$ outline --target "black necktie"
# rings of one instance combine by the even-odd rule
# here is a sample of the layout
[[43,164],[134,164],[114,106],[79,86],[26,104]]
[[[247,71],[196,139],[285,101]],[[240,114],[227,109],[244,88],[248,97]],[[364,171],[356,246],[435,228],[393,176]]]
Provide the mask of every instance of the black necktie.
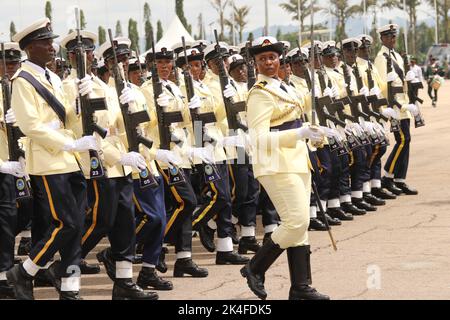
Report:
[[287,89],[283,84],[282,82],[280,85],[280,87],[281,89],[287,93],[288,93]]
[[49,72],[47,71],[49,70],[45,70],[45,76],[49,83],[52,85],[52,84]]
[[173,96],[174,95],[173,91],[170,85],[169,84],[165,86],[170,92]]
[[230,79],[230,83],[237,91],[237,88],[233,80]]

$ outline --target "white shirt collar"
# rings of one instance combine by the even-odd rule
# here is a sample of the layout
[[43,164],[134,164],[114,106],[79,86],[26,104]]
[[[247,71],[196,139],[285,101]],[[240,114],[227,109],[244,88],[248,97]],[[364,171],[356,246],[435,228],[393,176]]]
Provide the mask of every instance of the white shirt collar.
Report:
[[32,62],[28,60],[27,60],[23,62],[24,64],[28,65],[32,68],[37,72],[40,74],[45,75],[45,72],[48,71],[48,72],[51,71],[46,68],[45,69]]

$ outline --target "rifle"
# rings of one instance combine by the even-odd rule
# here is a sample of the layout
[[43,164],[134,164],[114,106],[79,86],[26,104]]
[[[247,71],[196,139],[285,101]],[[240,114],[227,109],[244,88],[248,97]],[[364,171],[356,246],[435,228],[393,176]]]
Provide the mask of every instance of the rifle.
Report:
[[[192,121],[194,138],[195,143],[195,147],[200,148],[204,146],[203,134],[205,130],[205,124],[210,123],[214,123],[217,121],[214,112],[210,112],[200,113],[198,108],[194,109],[190,109],[191,121]],[[184,53],[185,63],[185,67],[183,70],[183,74],[186,90],[188,103],[193,98],[195,94],[193,81],[192,76],[190,72],[190,67],[186,51],[185,39],[186,38],[182,37],[182,44]],[[215,164],[204,164],[204,177],[206,183],[212,182],[220,179],[217,168],[216,168]]]
[[[401,109],[401,105],[395,98],[395,94],[403,93],[404,92],[403,87],[393,86],[392,81],[388,81],[387,84],[387,103],[388,101],[387,107],[392,109],[395,105],[396,106],[400,109]],[[387,63],[387,74],[388,74],[393,71],[393,68],[391,54],[391,49],[389,49],[389,54],[384,53]],[[396,132],[400,131],[399,121],[397,119],[391,118],[390,123],[391,121],[391,130],[392,132]]]
[[[19,161],[20,157],[25,158],[25,153],[20,147],[18,141],[21,137],[25,136],[17,126],[13,126],[13,124],[9,124],[5,122],[5,126],[8,145],[9,161]],[[1,83],[3,98],[3,112],[5,116],[7,112],[11,107],[11,91],[10,82],[7,74],[6,63],[6,54],[4,46],[4,43],[1,43],[2,59],[4,75],[1,79]],[[25,177],[14,177],[15,185],[15,189],[16,199],[22,199],[31,198],[31,187],[29,183]]]
[[[181,112],[179,111],[166,112],[163,107],[158,104],[157,99],[163,92],[162,81],[161,83],[155,61],[156,54],[153,36],[151,33],[151,41],[153,58],[151,66],[152,82],[154,97],[154,101],[157,115],[160,144],[160,149],[165,150],[170,150],[170,142],[180,143],[181,141],[177,139],[172,139],[172,135],[170,127],[172,123],[178,123],[183,122],[183,117]],[[171,164],[171,169],[168,170],[169,176],[169,180],[168,185],[172,185],[185,182],[184,174],[182,169],[175,166],[176,165]]]
[[[246,110],[246,103],[243,101],[237,103],[233,102],[231,98],[227,98],[222,95],[225,107],[228,126],[231,131],[230,135],[236,135],[239,128],[247,132],[248,128],[239,121],[237,117],[238,113]],[[215,50],[219,56],[215,59],[219,70],[219,76],[222,93],[224,91],[226,86],[230,83],[229,78],[227,74],[223,60],[223,56],[221,51],[219,42],[218,37],[217,30],[214,31],[216,42]]]
[[[368,99],[369,101],[372,105],[373,110],[376,111],[379,116],[377,119],[380,121],[388,122],[386,121],[390,120],[382,114],[380,110],[381,107],[387,105],[387,99],[385,98],[379,99],[381,98],[376,97],[376,99],[371,98],[374,96],[369,96]],[[373,89],[375,87],[375,83],[373,79],[372,70],[373,67],[371,62],[369,60],[368,63],[368,68],[366,69],[368,85],[369,90]]]
[[282,58],[283,62],[283,70],[285,74],[285,75],[284,79],[282,79],[285,83],[289,85],[289,74],[287,72],[286,52],[286,48],[283,44]]
[[[76,102],[79,103],[81,116],[83,136],[90,136],[95,132],[104,139],[107,134],[107,130],[99,126],[96,122],[95,111],[103,110],[107,110],[107,106],[105,98],[89,98],[87,95],[83,96],[80,94]],[[76,21],[77,25],[77,44],[75,48],[75,52],[77,68],[77,78],[81,80],[86,77],[86,53],[82,42],[82,38],[80,32],[79,15],[78,8],[75,8]],[[89,150],[90,168],[90,172],[89,174],[91,179],[101,178],[106,176],[106,170],[96,150]]]
[[[135,152],[139,153],[139,145],[141,144],[151,150],[153,143],[154,142],[141,135],[139,125],[142,123],[150,121],[150,118],[146,110],[132,113],[129,104],[123,104],[119,102],[124,123],[128,145],[128,152]],[[119,65],[117,58],[115,45],[113,38],[111,29],[108,29],[108,33],[112,48],[113,54],[113,63],[111,72],[114,79],[117,95],[120,96],[123,90],[128,83],[125,82],[124,70]],[[141,188],[158,185],[154,177],[147,167],[139,173],[140,185]]]
[[256,77],[255,72],[254,61],[250,54],[249,48],[252,46],[251,41],[250,41],[246,43],[246,54],[247,74],[247,86],[248,90],[250,90],[256,82]]
[[140,85],[141,85],[146,81],[146,77],[145,79],[144,74],[140,60],[140,56],[139,49],[137,45],[136,43],[135,50],[137,56],[137,60],[140,76]]
[[[422,82],[420,81],[413,83],[412,80],[408,81],[407,82],[408,98],[410,104],[416,104],[417,108],[420,108],[415,102],[423,103],[423,100],[418,97],[418,90],[423,88]],[[414,116],[415,124],[416,128],[424,126],[425,124],[424,120],[420,111],[420,109],[418,114]],[[402,56],[404,63],[404,69],[406,75],[410,70],[410,64],[409,57],[405,50],[404,54]],[[402,35],[405,48],[407,47],[406,40],[404,34]]]

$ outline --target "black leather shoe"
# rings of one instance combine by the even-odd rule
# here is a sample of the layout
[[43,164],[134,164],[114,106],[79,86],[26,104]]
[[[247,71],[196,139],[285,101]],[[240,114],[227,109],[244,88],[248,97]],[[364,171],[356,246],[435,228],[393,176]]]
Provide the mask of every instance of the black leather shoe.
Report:
[[325,214],[325,218],[327,219],[328,225],[333,226],[341,225],[342,223],[339,219],[330,217],[326,212]]
[[89,264],[85,261],[87,260],[82,259],[80,264],[80,268],[81,274],[96,274],[100,273],[100,266],[97,264]]
[[169,251],[167,247],[162,247],[162,249],[158,260],[158,264],[156,266],[156,270],[157,270],[162,273],[166,273],[168,269],[167,265],[165,261],[165,255],[169,253]]
[[19,245],[17,251],[17,255],[20,256],[28,256],[30,252],[31,248],[31,238],[29,237],[22,237],[20,240]]
[[208,270],[205,268],[201,268],[190,258],[184,258],[180,259],[177,259],[174,266],[174,277],[182,277],[186,274],[190,275],[193,277],[203,278],[208,276]]
[[382,185],[382,187],[387,189],[389,191],[395,195],[400,195],[402,194],[402,190],[398,188],[395,184],[393,179],[391,178],[383,177],[381,181]]
[[269,241],[267,240],[272,238],[271,237],[272,232],[268,232],[264,234],[263,241],[263,245],[267,243],[265,242]]
[[402,190],[403,193],[407,195],[418,195],[418,191],[408,186],[406,183],[402,182],[395,182],[396,187],[397,187]]
[[364,201],[364,199],[362,198],[352,198],[352,202],[357,208],[362,209],[368,211],[376,211],[377,209],[377,208]]
[[83,300],[80,296],[78,291],[61,291],[59,298],[59,300]]
[[236,245],[239,243],[239,238],[238,238],[236,225],[233,225],[232,229],[232,233],[231,236],[233,244]]
[[0,283],[0,299],[14,299],[16,298],[14,292],[14,287],[8,285],[7,280],[1,280]]
[[156,292],[146,292],[140,287],[131,280],[133,279],[117,279],[114,282],[112,297],[112,300],[157,300],[159,297]]
[[245,264],[251,260],[247,257],[240,255],[233,251],[229,251],[231,252],[217,252],[216,257],[216,264],[219,265],[240,265]]
[[56,290],[59,294],[61,291],[61,278],[58,271],[61,263],[59,260],[54,262],[49,266],[49,268],[45,270],[46,277],[49,279],[52,284],[52,285]]
[[326,295],[320,293],[314,288],[308,285],[301,285],[303,286],[299,286],[291,287],[289,294],[289,300],[330,300],[330,297]]
[[154,268],[143,267],[140,272],[138,276],[137,283],[141,288],[146,289],[152,288],[156,290],[162,290],[166,291],[173,290],[173,286],[172,282],[159,277]]
[[48,277],[46,273],[46,270],[42,269],[35,274],[34,281],[33,280],[34,287],[38,288],[45,287],[53,287],[53,285],[51,281]]
[[199,233],[200,241],[206,250],[210,252],[214,252],[216,249],[214,241],[214,236],[215,230],[211,228],[207,225],[206,224],[202,224],[199,228]]
[[360,209],[354,205],[350,202],[343,202],[341,203],[341,207],[346,213],[350,213],[354,216],[357,215],[364,215],[367,213],[366,210]]
[[260,245],[254,236],[252,237],[241,237],[240,241],[239,242],[238,253],[241,254],[247,254],[247,251],[251,251],[255,253],[260,249]]
[[110,248],[107,248],[103,250],[99,252],[98,252],[96,256],[98,261],[101,263],[103,263],[109,277],[112,281],[115,281],[115,277],[116,271],[115,261],[112,259],[111,254]]
[[307,230],[325,231],[327,231],[327,227],[326,226],[323,222],[316,218],[311,218],[310,220],[309,229]]
[[8,270],[6,274],[7,280],[8,285],[14,288],[14,293],[17,300],[34,300],[33,287],[33,277],[28,274],[23,267],[21,263]]
[[370,193],[378,198],[386,200],[393,200],[397,198],[394,194],[384,189],[380,188],[372,188]]
[[332,218],[336,218],[342,221],[348,221],[353,220],[353,215],[344,211],[339,207],[335,208],[329,208],[328,207],[327,212]]
[[14,264],[18,264],[22,263],[22,260],[18,257],[16,257],[18,256],[14,257]]
[[364,201],[374,206],[382,206],[386,204],[387,203],[383,200],[378,198],[370,193],[364,193],[363,196]]

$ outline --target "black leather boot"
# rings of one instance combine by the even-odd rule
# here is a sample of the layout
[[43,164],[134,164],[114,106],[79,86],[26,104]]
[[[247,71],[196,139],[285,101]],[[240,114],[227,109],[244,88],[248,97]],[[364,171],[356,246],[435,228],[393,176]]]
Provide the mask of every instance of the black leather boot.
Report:
[[0,283],[0,299],[14,299],[16,298],[14,292],[14,287],[8,284],[7,281],[8,280],[1,280]]
[[393,178],[391,178],[383,177],[381,181],[382,187],[387,189],[389,191],[395,195],[400,195],[402,194],[402,190],[397,187],[394,182]]
[[159,297],[156,292],[146,292],[140,287],[131,280],[133,279],[115,279],[114,283],[112,295],[112,300],[157,300]]
[[289,300],[329,300],[329,297],[320,293],[315,289],[310,286],[312,283],[310,259],[310,247],[308,244],[307,246],[291,247],[287,249],[287,253],[291,283],[291,287],[289,293]]
[[239,241],[238,253],[241,254],[247,254],[247,251],[251,251],[255,253],[259,250],[261,246],[260,245],[254,236],[250,237],[241,237],[241,239]]
[[267,297],[267,293],[264,287],[265,277],[265,273],[273,263],[274,263],[284,250],[285,249],[281,249],[279,245],[274,243],[272,239],[268,238],[266,242],[256,254],[252,258],[240,271],[242,276],[247,279],[247,283],[252,292],[256,295],[261,299],[265,300]]
[[29,237],[22,237],[20,240],[19,245],[17,251],[17,255],[20,256],[28,256],[30,252],[31,248],[31,238]]
[[166,273],[168,269],[167,265],[165,261],[165,257],[169,252],[168,248],[163,246],[158,260],[158,264],[156,266],[156,270],[157,270],[162,273]]
[[14,293],[17,300],[34,300],[33,287],[33,277],[28,274],[24,269],[22,264],[18,264],[6,272],[7,281],[8,285],[14,288]]
[[78,291],[61,291],[60,293],[59,300],[83,300],[80,296]]
[[407,195],[418,195],[418,191],[417,190],[410,187],[405,183],[403,182],[394,182],[396,187],[400,189],[401,189],[402,192]]
[[107,274],[112,281],[115,281],[116,269],[115,262],[112,258],[111,253],[111,248],[107,248],[97,253],[96,257],[99,262],[104,264]]
[[335,208],[329,208],[328,207],[327,212],[332,218],[336,218],[342,221],[348,221],[353,220],[353,215],[344,211],[339,207]]
[[80,264],[80,268],[81,274],[96,274],[100,273],[100,266],[97,264],[89,264],[85,261],[87,260],[82,259]]
[[203,278],[208,276],[208,270],[205,268],[201,268],[190,258],[184,258],[180,259],[177,259],[174,266],[174,277],[182,277],[186,274],[190,275],[193,277]]
[[230,251],[228,252],[217,252],[216,257],[216,264],[219,265],[242,265],[247,263],[250,259],[247,257],[241,255],[234,251]]
[[365,202],[363,198],[353,198],[352,196],[352,202],[357,208],[362,209],[366,211],[376,211],[377,209],[377,208],[366,202]]
[[310,218],[310,222],[308,230],[325,231],[327,231],[328,230],[325,224],[320,220],[316,218]]
[[346,213],[350,213],[355,216],[356,215],[364,215],[367,213],[366,210],[360,209],[354,205],[350,202],[343,202],[341,203],[341,207]]
[[382,188],[372,188],[370,193],[378,198],[385,200],[393,200],[397,198],[394,194]]
[[166,291],[173,290],[173,286],[172,282],[159,277],[154,268],[146,267],[142,267],[142,268],[138,276],[137,283],[141,288],[146,289],[150,287],[156,290],[162,290]]
[[199,228],[199,233],[200,241],[206,250],[210,252],[214,252],[216,249],[214,241],[214,236],[215,230],[211,228],[207,225],[206,224],[202,224]]
[[363,197],[364,201],[370,204],[370,205],[377,206],[382,206],[386,204],[386,203],[384,200],[377,197],[370,193],[363,193]]

